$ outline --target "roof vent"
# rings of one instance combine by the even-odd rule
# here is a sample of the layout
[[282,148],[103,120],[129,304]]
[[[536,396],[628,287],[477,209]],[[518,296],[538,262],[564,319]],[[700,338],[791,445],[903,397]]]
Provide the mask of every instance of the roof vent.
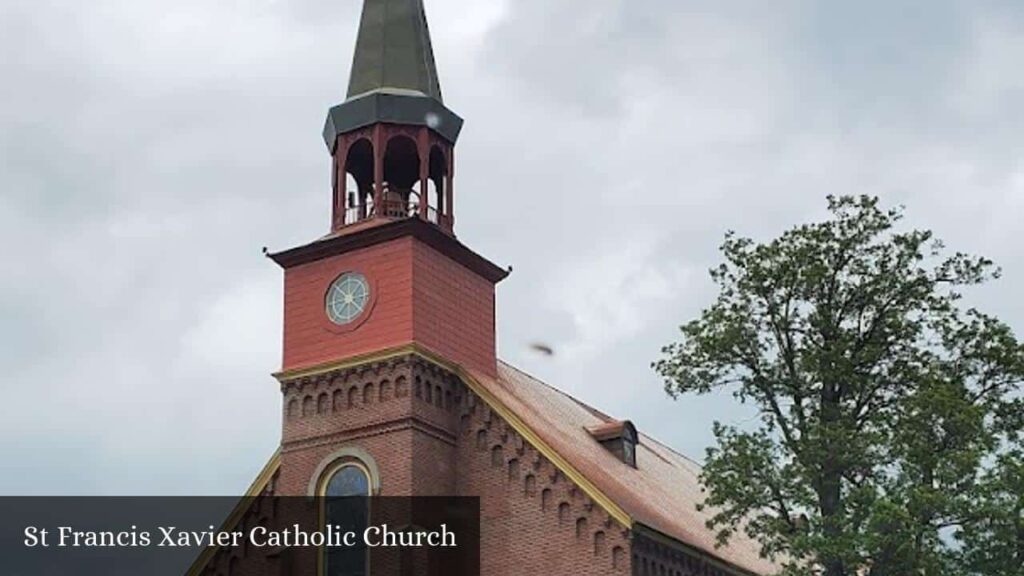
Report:
[[590,435],[609,451],[629,466],[636,467],[636,448],[638,441],[638,437],[635,426],[629,421],[610,420],[601,424],[586,428]]

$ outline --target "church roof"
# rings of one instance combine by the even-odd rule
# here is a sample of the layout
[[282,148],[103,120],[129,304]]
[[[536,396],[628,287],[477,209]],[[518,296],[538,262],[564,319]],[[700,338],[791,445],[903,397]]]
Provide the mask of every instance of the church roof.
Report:
[[375,91],[431,97],[439,102],[443,101],[428,27],[422,0],[365,0],[351,73],[348,94],[350,99]]
[[705,526],[713,514],[712,510],[697,511],[697,505],[704,500],[699,480],[701,466],[641,432],[636,453],[636,467],[629,466],[598,442],[588,430],[619,422],[611,417],[505,363],[499,363],[498,378],[474,372],[472,376],[511,412],[631,518],[634,522],[669,537],[742,570],[756,574],[776,574],[780,567],[761,557],[758,544],[741,533],[734,535],[727,546],[716,548],[715,534]]

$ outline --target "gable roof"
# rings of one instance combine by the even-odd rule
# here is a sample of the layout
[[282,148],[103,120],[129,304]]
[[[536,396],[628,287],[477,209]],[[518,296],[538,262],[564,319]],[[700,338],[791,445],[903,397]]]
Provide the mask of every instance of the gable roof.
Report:
[[727,546],[716,548],[715,534],[705,526],[713,513],[709,510],[697,511],[697,505],[704,500],[699,479],[701,466],[641,432],[636,453],[636,468],[629,466],[600,444],[587,430],[618,422],[609,416],[505,363],[500,363],[497,379],[474,371],[472,377],[509,411],[517,415],[527,427],[627,515],[635,523],[680,542],[739,570],[755,574],[774,574],[780,571],[779,565],[761,557],[759,544],[740,533],[734,535]]

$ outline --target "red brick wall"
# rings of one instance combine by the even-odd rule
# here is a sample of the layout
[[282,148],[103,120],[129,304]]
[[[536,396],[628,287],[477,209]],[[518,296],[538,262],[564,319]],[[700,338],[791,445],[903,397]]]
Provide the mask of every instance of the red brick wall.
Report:
[[413,267],[413,309],[414,319],[413,328],[415,340],[449,360],[464,367],[482,370],[491,375],[496,375],[495,287],[492,283],[422,243],[414,244]]
[[[494,374],[496,370],[494,306],[494,284],[409,236],[292,268],[285,273],[285,300],[283,370],[288,370],[315,365],[410,343],[416,341],[459,364]],[[325,295],[331,283],[341,274],[350,271],[360,272],[368,279],[373,295],[370,311],[346,328],[334,328],[325,317]]]
[[[361,448],[374,457],[379,468],[381,480],[381,496],[408,495],[414,486],[410,456],[414,432],[409,427],[367,437],[340,437],[336,443],[293,449],[282,454],[282,467],[280,485],[281,494],[290,496],[305,495],[314,473],[323,460],[343,446]],[[383,458],[382,455],[394,455]]]
[[[412,283],[412,238],[406,237],[296,267],[285,271],[283,369],[287,370],[314,365],[405,344],[412,340]],[[325,295],[332,282],[341,274],[350,271],[360,272],[368,279],[373,294],[372,307],[362,323],[357,319],[354,330],[345,331],[331,327],[325,313]]]
[[557,575],[619,575],[631,573],[631,549],[628,532],[562,474],[541,454],[476,397],[472,396],[461,419],[458,452],[458,494],[479,496],[481,500],[481,544],[482,574],[486,576]]
[[305,495],[317,468],[326,458],[342,447],[363,449],[373,457],[380,469],[381,495],[389,496],[453,494],[455,473],[454,448],[456,441],[456,414],[461,403],[457,397],[458,381],[454,376],[417,356],[408,355],[340,370],[332,374],[302,379],[284,384],[282,451],[282,471],[278,486],[282,495]]

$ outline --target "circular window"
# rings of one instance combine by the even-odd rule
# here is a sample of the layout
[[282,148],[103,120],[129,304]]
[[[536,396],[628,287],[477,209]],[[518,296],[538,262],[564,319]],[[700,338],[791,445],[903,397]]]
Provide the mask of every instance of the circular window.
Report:
[[330,320],[337,325],[346,325],[358,318],[365,310],[370,298],[370,290],[368,282],[363,275],[356,273],[345,273],[333,282],[327,293],[326,300],[326,312]]

